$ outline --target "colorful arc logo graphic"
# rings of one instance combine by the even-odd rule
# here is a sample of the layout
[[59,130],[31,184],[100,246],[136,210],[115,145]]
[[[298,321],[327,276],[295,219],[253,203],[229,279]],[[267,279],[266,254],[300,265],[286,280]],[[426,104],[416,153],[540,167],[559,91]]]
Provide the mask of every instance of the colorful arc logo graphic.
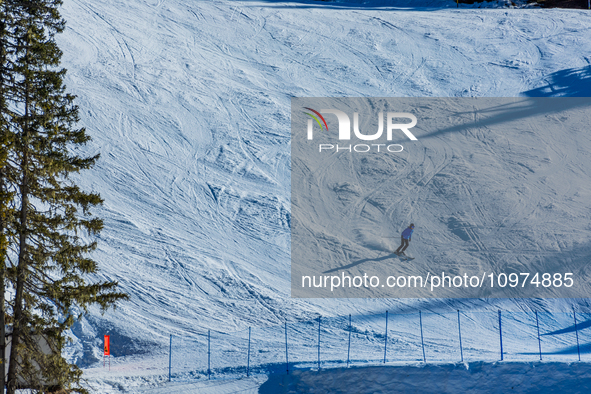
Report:
[[318,117],[317,117],[312,114],[306,112],[306,114],[312,117],[317,122],[321,129],[322,131],[323,127],[318,118],[319,117],[321,119],[325,126],[327,131],[328,131],[328,127],[326,122],[322,115],[317,111],[311,108],[307,107],[304,108],[312,112],[318,116]]

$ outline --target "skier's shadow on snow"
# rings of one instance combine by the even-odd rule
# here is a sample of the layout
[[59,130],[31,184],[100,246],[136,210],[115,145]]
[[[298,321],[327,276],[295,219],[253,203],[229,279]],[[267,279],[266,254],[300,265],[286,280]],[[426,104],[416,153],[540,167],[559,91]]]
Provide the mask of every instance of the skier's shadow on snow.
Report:
[[372,259],[366,258],[368,259],[364,259],[358,260],[353,262],[348,265],[331,269],[323,272],[325,274],[326,274],[342,270],[348,269],[367,262],[377,262],[386,260],[395,257],[399,257],[395,253],[391,253],[383,256]]

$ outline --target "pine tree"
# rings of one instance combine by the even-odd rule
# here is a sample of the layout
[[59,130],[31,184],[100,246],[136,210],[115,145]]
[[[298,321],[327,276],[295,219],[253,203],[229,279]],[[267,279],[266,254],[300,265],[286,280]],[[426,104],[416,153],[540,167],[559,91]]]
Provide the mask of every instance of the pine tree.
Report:
[[[14,292],[14,299],[9,301],[13,322],[12,343],[7,381],[7,393],[13,394],[22,380],[32,390],[43,391],[49,386],[67,388],[79,392],[86,392],[79,385],[81,371],[64,360],[60,353],[64,343],[64,333],[78,317],[73,312],[76,308],[86,311],[90,304],[99,304],[104,310],[127,296],[117,291],[117,283],[110,281],[87,283],[87,278],[98,270],[96,262],[86,256],[96,248],[96,242],[84,242],[82,232],[92,237],[102,229],[103,222],[91,214],[90,209],[102,203],[100,195],[83,191],[70,179],[70,174],[91,168],[99,156],[83,157],[73,154],[72,150],[87,143],[90,139],[83,128],[75,128],[78,121],[78,108],[73,104],[74,96],[66,93],[63,81],[66,69],[58,69],[61,53],[54,39],[54,35],[64,30],[64,22],[58,11],[61,0],[4,0],[5,9],[11,20],[9,46],[15,49],[10,60],[12,79],[2,97],[9,100],[4,134],[8,139],[4,169],[5,190],[14,190],[15,194],[11,202],[15,209],[14,215],[7,215],[6,229],[7,243],[14,258],[7,260],[6,278]],[[44,352],[42,348],[44,344],[51,348],[52,352]]]

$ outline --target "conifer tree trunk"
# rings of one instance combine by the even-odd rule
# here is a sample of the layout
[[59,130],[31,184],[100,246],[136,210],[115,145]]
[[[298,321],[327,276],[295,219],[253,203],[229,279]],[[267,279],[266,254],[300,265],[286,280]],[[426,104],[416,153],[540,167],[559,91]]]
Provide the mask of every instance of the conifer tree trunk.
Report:
[[[19,223],[21,227],[21,231],[19,235],[19,252],[17,269],[16,286],[13,314],[13,329],[11,343],[11,349],[8,374],[7,379],[7,394],[14,394],[17,387],[18,348],[21,335],[23,319],[23,296],[27,262],[26,252],[27,248],[26,231],[22,230],[26,228],[27,214],[27,180],[25,175],[23,175],[23,181],[21,185],[21,205]],[[22,162],[26,164],[26,154]]]
[[[6,325],[5,318],[5,278],[7,251],[7,245],[5,232],[6,224],[4,210],[0,214],[0,296],[0,338],[1,366],[1,388],[3,392],[6,382],[6,359],[5,355],[6,351],[6,334],[5,329]],[[3,198],[5,194],[5,187],[4,176],[5,178],[4,167],[0,171],[0,198]]]
[[27,67],[31,63],[29,47],[30,43],[27,38],[25,45],[24,63],[26,68],[23,73],[23,90],[22,101],[24,101],[24,113],[21,121],[22,129],[18,144],[19,150],[22,156],[19,168],[21,176],[19,187],[20,206],[17,232],[19,240],[18,249],[19,250],[16,271],[15,295],[13,309],[13,329],[11,339],[11,349],[7,382],[7,394],[14,394],[18,387],[17,374],[19,368],[20,360],[24,355],[18,352],[25,326],[23,309],[24,297],[24,289],[27,276],[28,263],[29,259],[28,252],[28,223],[29,183],[29,135],[31,91],[30,80],[31,70]]
[[6,221],[7,217],[6,206],[7,208],[6,191],[6,174],[5,170],[7,155],[7,120],[6,116],[7,112],[6,88],[7,72],[7,23],[6,3],[2,0],[0,0],[0,135],[0,149],[3,149],[0,153],[0,353],[1,383],[0,387],[3,392],[6,384],[6,347],[5,316],[6,312],[5,307],[5,289],[7,249],[7,237],[5,233],[7,225]]
[[[22,158],[20,169],[22,172],[22,180],[19,186],[19,191],[21,202],[19,217],[19,226],[18,230],[19,238],[19,251],[17,267],[16,283],[16,287],[13,311],[13,329],[11,343],[11,350],[8,375],[7,378],[7,394],[14,394],[17,388],[18,350],[24,324],[23,307],[23,296],[29,258],[27,241],[28,231],[28,211],[29,189],[29,176],[28,172],[29,162],[29,137],[28,133],[29,117],[30,87],[29,83],[25,78],[25,84],[24,99],[25,103],[23,120],[23,127],[21,140]],[[28,58],[28,48],[25,57]]]
[[[5,329],[6,325],[5,318],[5,279],[7,251],[7,245],[5,231],[6,228],[5,213],[3,209],[0,213],[0,291],[0,338],[1,366],[1,389],[4,390],[6,383],[6,359],[5,355],[6,351],[6,334]],[[3,199],[5,195],[5,176],[4,167],[0,171],[0,199]],[[2,204],[2,208],[4,208],[4,204]]]

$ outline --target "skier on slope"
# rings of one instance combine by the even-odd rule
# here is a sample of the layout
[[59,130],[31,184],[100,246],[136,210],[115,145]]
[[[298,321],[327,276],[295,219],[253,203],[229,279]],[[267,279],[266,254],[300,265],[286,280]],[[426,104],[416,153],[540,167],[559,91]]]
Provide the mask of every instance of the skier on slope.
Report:
[[401,244],[395,252],[398,255],[402,255],[406,256],[404,253],[404,251],[409,245],[410,240],[411,242],[411,237],[414,230],[414,224],[412,223],[402,232],[401,237]]

